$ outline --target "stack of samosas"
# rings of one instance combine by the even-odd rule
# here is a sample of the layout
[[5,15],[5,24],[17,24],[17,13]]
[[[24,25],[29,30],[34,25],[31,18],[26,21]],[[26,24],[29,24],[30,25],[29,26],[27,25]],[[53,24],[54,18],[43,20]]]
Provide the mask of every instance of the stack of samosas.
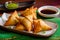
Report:
[[18,16],[18,12],[16,11],[13,12],[15,13],[12,13],[10,17],[8,19],[4,25],[7,26],[14,26],[12,25],[17,26],[13,29],[15,30],[22,31],[32,32],[31,31],[34,33],[37,33],[41,31],[45,31],[50,30],[53,28],[51,27],[45,23],[42,19],[37,19],[36,12],[37,8],[35,7],[36,8],[32,7],[31,8],[27,8],[26,10],[22,12],[21,16]]

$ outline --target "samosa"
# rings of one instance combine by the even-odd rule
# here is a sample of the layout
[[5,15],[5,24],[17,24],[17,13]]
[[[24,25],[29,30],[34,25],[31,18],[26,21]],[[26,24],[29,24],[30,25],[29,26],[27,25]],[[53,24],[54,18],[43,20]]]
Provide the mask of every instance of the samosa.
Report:
[[26,16],[30,15],[33,16],[33,19],[37,19],[36,12],[37,8],[35,7],[36,8],[32,7],[27,9],[21,14],[21,15],[25,17]]
[[41,27],[39,20],[34,20],[33,23],[34,24],[33,33],[37,33],[41,31],[42,30]]
[[25,28],[22,24],[18,23],[15,28],[15,30],[22,31],[26,30],[25,29]]
[[29,32],[30,32],[32,28],[32,24],[28,19],[24,17],[21,17],[17,19],[21,21],[19,22],[24,25],[26,30]]
[[33,8],[35,7],[33,5],[30,9],[30,13],[33,15],[33,19],[37,19],[37,17],[36,13],[37,7]]
[[27,15],[29,16],[25,16],[32,24],[33,22],[33,16],[31,15]]
[[31,15],[30,9],[28,8],[24,11],[23,11],[21,15],[25,17],[26,16]]
[[14,11],[9,17],[5,24],[3,25],[8,26],[12,26],[19,22],[16,18],[19,18],[17,11]]
[[42,19],[38,19],[33,21],[34,27],[34,28],[33,32],[36,33],[40,32],[41,31],[47,31],[52,29],[52,27],[51,27],[45,23]]
[[41,18],[40,20],[40,24],[43,31],[51,30],[53,28],[51,27],[45,23]]

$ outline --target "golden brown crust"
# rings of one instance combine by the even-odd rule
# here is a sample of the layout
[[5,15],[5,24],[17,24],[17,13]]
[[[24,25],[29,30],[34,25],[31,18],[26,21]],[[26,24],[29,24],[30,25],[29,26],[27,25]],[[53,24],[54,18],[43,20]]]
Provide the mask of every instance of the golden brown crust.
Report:
[[24,17],[27,18],[32,24],[33,22],[33,16],[31,15],[26,16]]
[[24,25],[26,30],[29,32],[30,32],[32,28],[32,24],[28,19],[24,17],[21,17],[17,19],[21,22],[20,23]]
[[9,17],[5,24],[3,25],[7,26],[11,26],[14,25],[19,21],[15,18],[18,17],[19,19],[18,13],[17,15],[17,11],[14,11],[13,15],[12,13],[10,17],[9,15]]
[[15,30],[22,31],[26,30],[25,29],[25,28],[22,24],[18,23],[15,28]]
[[53,29],[48,25],[41,19],[36,19],[38,20],[34,20],[33,24],[34,22],[34,28],[33,32],[36,33],[40,32],[41,31],[45,31]]
[[37,19],[36,12],[37,8],[31,7],[32,8],[27,8],[21,15],[25,17],[25,16],[32,15],[33,17],[33,19]]
[[34,26],[33,33],[37,33],[41,31],[42,29],[41,28],[41,24],[40,26],[39,20],[34,20],[33,22]]
[[40,24],[43,31],[51,30],[52,28],[48,25],[41,19],[40,20]]

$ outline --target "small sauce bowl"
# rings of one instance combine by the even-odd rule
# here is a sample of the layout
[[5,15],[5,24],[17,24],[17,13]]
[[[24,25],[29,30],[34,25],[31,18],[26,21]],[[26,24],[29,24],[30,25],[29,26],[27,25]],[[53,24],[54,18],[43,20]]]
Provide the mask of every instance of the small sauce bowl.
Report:
[[[54,6],[43,6],[39,8],[38,7],[38,12],[40,16],[45,17],[57,17],[58,16],[60,12],[58,8]],[[45,10],[45,11],[44,12],[44,10]]]

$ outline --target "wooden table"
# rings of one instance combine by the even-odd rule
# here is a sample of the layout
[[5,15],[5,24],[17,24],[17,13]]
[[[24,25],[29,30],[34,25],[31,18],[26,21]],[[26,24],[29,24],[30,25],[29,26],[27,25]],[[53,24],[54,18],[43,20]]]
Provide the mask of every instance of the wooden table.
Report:
[[[59,8],[60,8],[60,0],[35,0],[36,4],[34,6],[39,8],[40,7],[46,5],[50,5],[55,6]],[[32,0],[0,0],[0,2],[1,4],[7,1],[12,1],[21,2],[30,1]],[[1,15],[2,15],[1,11],[0,14]]]

